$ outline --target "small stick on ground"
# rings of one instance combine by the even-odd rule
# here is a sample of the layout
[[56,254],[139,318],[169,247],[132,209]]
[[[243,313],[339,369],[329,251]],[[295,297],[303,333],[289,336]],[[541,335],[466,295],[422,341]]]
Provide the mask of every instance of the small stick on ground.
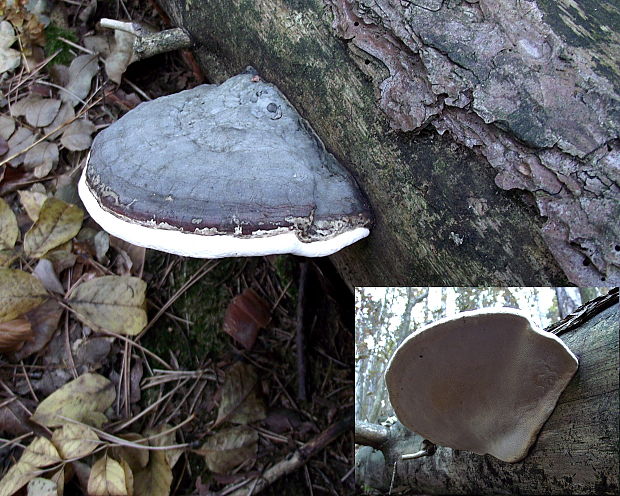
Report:
[[290,455],[265,471],[263,475],[257,479],[255,484],[251,487],[240,488],[229,494],[226,489],[217,494],[224,496],[247,496],[250,494],[256,494],[270,485],[278,479],[283,476],[290,473],[304,465],[308,460],[321,451],[328,445],[342,434],[351,429],[353,424],[353,415],[349,415],[333,424],[324,431]]

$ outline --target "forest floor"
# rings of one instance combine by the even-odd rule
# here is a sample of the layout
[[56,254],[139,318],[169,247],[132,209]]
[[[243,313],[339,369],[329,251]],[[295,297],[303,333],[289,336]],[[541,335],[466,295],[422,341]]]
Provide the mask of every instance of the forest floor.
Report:
[[[288,256],[214,260],[193,260],[146,250],[110,236],[88,217],[75,188],[94,136],[141,102],[206,83],[190,52],[167,54],[128,64],[132,45],[96,25],[101,18],[129,20],[164,30],[167,18],[154,4],[135,1],[99,2],[57,1],[52,11],[30,13],[24,8],[0,7],[0,341],[0,494],[6,496],[48,485],[49,494],[196,494],[201,495],[256,494],[264,477],[276,480],[260,494],[353,494],[353,296],[327,260],[308,261]],[[248,350],[234,338],[247,325],[258,337]],[[305,345],[298,350],[297,333],[304,331]],[[294,471],[287,471],[290,460],[300,460]]]

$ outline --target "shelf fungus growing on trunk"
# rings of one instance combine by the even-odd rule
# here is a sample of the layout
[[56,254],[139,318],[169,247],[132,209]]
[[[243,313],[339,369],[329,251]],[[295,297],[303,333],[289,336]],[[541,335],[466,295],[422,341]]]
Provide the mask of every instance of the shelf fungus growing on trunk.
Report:
[[368,235],[372,216],[367,201],[353,178],[324,147],[319,138],[275,86],[265,82],[251,69],[218,85],[204,85],[141,104],[98,135],[95,140],[79,185],[80,196],[91,216],[108,232],[134,244],[186,256],[213,258],[289,253],[310,257],[329,255]]
[[443,319],[412,334],[399,346],[390,361],[385,377],[391,403],[398,418],[404,426],[438,445],[481,454],[488,454],[507,462],[517,462],[526,456],[543,425],[554,409],[560,395],[578,369],[578,359],[557,336],[539,329],[521,312],[508,309],[486,309],[480,311],[466,312],[451,318]]

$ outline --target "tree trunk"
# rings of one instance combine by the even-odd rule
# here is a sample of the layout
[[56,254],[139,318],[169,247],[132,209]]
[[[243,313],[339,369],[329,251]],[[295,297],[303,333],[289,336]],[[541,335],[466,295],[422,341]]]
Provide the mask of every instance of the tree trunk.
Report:
[[333,256],[334,261],[351,285],[556,285],[570,280],[585,285],[618,280],[618,225],[610,220],[619,217],[618,188],[613,172],[617,157],[618,115],[611,115],[618,99],[617,33],[587,17],[604,11],[608,23],[619,11],[611,1],[601,8],[583,8],[574,20],[551,2],[517,2],[513,0],[446,2],[439,0],[159,0],[176,26],[183,26],[197,43],[196,54],[209,79],[217,84],[252,64],[266,80],[277,85],[338,158],[351,171],[367,195],[376,215],[371,237]]
[[[613,305],[562,333],[561,338],[580,359],[579,369],[561,396],[555,409],[543,427],[530,453],[523,461],[513,464],[500,461],[488,455],[482,456],[439,446],[434,456],[411,460],[401,460],[401,456],[422,449],[422,438],[396,423],[387,430],[374,431],[373,446],[381,445],[381,452],[365,447],[358,450],[356,457],[356,482],[361,485],[369,485],[383,491],[405,489],[414,493],[439,494],[618,494],[618,382],[618,325],[620,310],[617,293]],[[364,426],[356,426],[356,442],[359,438]]]

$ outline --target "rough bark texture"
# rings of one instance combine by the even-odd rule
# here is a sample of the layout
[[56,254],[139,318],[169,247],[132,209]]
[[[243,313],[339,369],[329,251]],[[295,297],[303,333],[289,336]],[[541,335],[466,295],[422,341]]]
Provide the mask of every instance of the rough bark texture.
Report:
[[[565,274],[575,283],[611,283],[619,277],[618,196],[618,101],[617,32],[599,27],[587,8],[578,16],[572,3],[560,12],[553,2],[503,1],[457,2],[438,0],[192,0],[159,0],[176,24],[185,28],[200,46],[196,52],[210,80],[220,82],[253,64],[266,80],[277,84],[340,161],[348,166],[370,199],[377,221],[371,238],[334,256],[334,261],[353,285],[551,284],[565,281]],[[619,8],[608,2],[603,21],[610,25]]]
[[421,450],[422,438],[406,430],[398,423],[391,426],[381,453],[364,446],[356,455],[356,479],[359,484],[373,487],[383,491],[389,488],[393,478],[393,491],[404,490],[428,494],[618,494],[618,382],[618,327],[620,308],[617,302],[581,325],[562,333],[561,338],[578,357],[580,362],[578,371],[561,396],[553,413],[543,427],[529,455],[521,462],[510,464],[491,457],[439,447],[434,456],[408,461],[400,460],[401,455]]

